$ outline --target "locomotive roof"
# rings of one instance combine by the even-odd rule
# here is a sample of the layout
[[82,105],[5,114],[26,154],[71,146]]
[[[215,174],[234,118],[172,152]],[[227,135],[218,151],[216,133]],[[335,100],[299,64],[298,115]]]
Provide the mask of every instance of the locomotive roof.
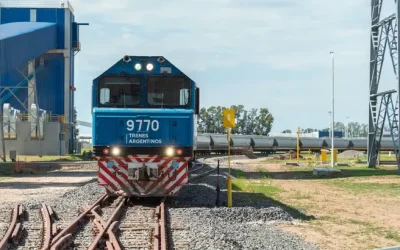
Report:
[[[146,63],[152,63],[156,69],[156,66],[163,67],[170,67],[172,70],[174,76],[181,75],[185,76],[191,80],[191,81],[196,82],[178,68],[163,56],[133,56],[125,55],[113,65],[97,77],[94,80],[94,81],[105,75],[114,75],[118,74],[119,76],[123,71],[128,75],[135,75],[136,71],[134,69],[134,65],[137,63],[142,63],[144,68]],[[129,56],[129,62],[124,58]],[[156,73],[151,75],[157,75]],[[162,75],[161,73],[158,75]]]

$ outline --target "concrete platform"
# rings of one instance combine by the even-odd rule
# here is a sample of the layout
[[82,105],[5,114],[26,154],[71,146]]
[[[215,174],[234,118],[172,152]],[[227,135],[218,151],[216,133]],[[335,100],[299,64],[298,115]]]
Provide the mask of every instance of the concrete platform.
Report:
[[300,165],[296,162],[285,162],[285,165],[298,166]]
[[374,249],[376,250],[400,250],[400,246],[393,246],[395,247],[391,247],[379,248]]
[[58,170],[64,168],[74,168],[89,164],[97,165],[97,161],[61,161],[59,162],[5,162],[7,163],[1,162],[0,165],[0,170],[2,166],[3,167],[9,167],[13,168],[15,173],[43,173],[51,171]]
[[313,175],[316,176],[333,176],[337,175],[341,173],[341,170],[332,168],[330,167],[326,167],[324,168],[314,168],[313,171]]

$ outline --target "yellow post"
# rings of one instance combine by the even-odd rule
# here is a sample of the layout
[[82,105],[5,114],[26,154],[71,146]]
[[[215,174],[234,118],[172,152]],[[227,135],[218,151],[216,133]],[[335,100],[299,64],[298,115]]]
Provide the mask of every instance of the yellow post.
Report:
[[230,167],[230,128],[228,128],[228,177],[227,181],[228,189],[228,207],[231,207],[232,205],[232,189],[231,184]]
[[235,110],[233,109],[227,109],[223,110],[223,124],[226,129],[227,127],[228,133],[228,170],[227,187],[228,195],[227,193],[228,207],[232,207],[232,189],[231,185],[230,166],[230,129],[235,126]]
[[326,163],[327,159],[327,154],[326,150],[321,150],[321,163],[324,164]]
[[311,151],[309,148],[308,157],[308,163],[310,166],[311,162]]
[[334,149],[333,155],[334,159],[333,157],[334,160],[334,163],[338,162],[337,161],[337,154],[338,150],[336,149]]
[[300,146],[299,144],[300,140],[299,138],[300,134],[300,129],[298,126],[297,135],[297,163],[299,163]]

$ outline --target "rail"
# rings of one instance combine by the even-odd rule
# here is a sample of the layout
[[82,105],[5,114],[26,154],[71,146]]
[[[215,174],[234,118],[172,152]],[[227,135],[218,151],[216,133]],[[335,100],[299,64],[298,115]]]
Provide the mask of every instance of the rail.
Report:
[[57,233],[57,231],[55,227],[53,230],[51,216],[53,213],[53,212],[49,205],[43,204],[41,209],[43,221],[44,228],[43,237],[42,250],[47,250],[49,247],[51,243],[51,237]]
[[107,198],[107,194],[106,194],[102,196],[95,202],[95,203],[80,214],[76,219],[71,222],[69,226],[56,235],[52,241],[51,246],[51,250],[57,250],[65,246],[72,237],[72,233],[77,225],[92,209],[98,205],[106,198]]
[[21,218],[23,213],[23,209],[22,205],[17,204],[12,211],[12,215],[10,225],[5,235],[1,241],[0,242],[0,250],[3,250],[8,249],[9,246],[10,240],[13,240],[15,244],[18,235],[21,228]]
[[[96,237],[88,248],[88,250],[93,250],[97,249],[99,242],[105,233],[110,227],[114,221],[118,218],[121,213],[122,209],[122,207],[126,201],[125,198],[118,200],[117,206],[110,218],[105,225],[102,226],[99,233],[98,233]],[[113,248],[112,248],[110,249],[115,249]]]

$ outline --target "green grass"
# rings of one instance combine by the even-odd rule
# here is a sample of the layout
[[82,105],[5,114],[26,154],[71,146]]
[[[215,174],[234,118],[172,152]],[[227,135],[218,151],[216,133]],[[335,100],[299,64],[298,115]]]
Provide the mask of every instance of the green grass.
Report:
[[292,197],[296,199],[311,199],[312,197],[312,196],[308,194],[304,194],[299,191],[296,191],[294,195]]
[[0,164],[0,181],[9,180],[7,179],[12,179],[14,174],[14,169],[12,164]]
[[233,177],[234,176],[236,178],[240,179],[244,179],[245,177],[245,172],[243,170],[237,169],[231,169],[231,173]]
[[[396,159],[395,154],[391,154],[391,156],[389,156],[387,152],[385,152],[380,154],[380,161],[395,161]],[[266,159],[260,162],[271,163],[278,163],[287,162],[291,160],[289,159],[281,160],[277,159]],[[337,161],[343,163],[354,163],[354,157],[344,158],[338,156]],[[305,152],[301,152],[301,154],[300,155],[304,158],[299,160],[299,163],[308,163],[308,159],[309,155]],[[311,159],[311,164],[315,164],[315,162],[319,162],[321,159],[321,157],[317,158],[315,155],[315,153],[311,153],[310,157]],[[360,163],[368,161],[367,160],[367,155],[364,155],[364,156],[356,158],[356,163]],[[328,163],[331,161],[331,156],[329,153],[326,158]],[[293,157],[291,161],[294,162],[296,161],[296,157]]]
[[371,183],[365,182],[361,183],[355,182],[351,180],[332,180],[331,182],[327,182],[337,187],[345,189],[351,192],[359,194],[366,193],[379,193],[383,195],[398,196],[400,193],[400,184],[396,183]]
[[385,237],[388,239],[392,239],[398,242],[400,242],[400,234],[395,231],[387,231]]
[[232,190],[237,191],[247,192],[250,193],[259,193],[271,198],[276,197],[279,193],[283,191],[283,190],[276,186],[272,185],[270,181],[268,180],[251,180],[241,179],[237,179],[232,181]]
[[400,234],[395,231],[392,231],[379,226],[375,225],[374,224],[369,222],[352,219],[351,219],[347,221],[353,224],[359,225],[364,227],[363,230],[366,233],[370,234],[374,234],[378,233],[379,235],[383,235],[384,237],[388,239],[392,239],[398,242],[400,242]]
[[[378,166],[377,168],[369,168],[366,166],[352,166],[348,167],[335,167],[335,169],[340,169],[342,174],[338,177],[358,177],[381,176],[388,176],[392,175],[398,177],[399,177],[396,166],[390,166],[386,167],[382,166]],[[310,176],[312,176],[312,172],[315,167],[321,167],[319,166],[296,167],[293,167],[289,166],[288,171],[296,173],[297,172],[309,172]],[[320,177],[316,177],[314,178],[318,178]]]
[[366,166],[364,167],[340,167],[338,168],[342,170],[342,174],[346,176],[357,177],[379,176],[387,176],[389,175],[398,176],[397,167],[395,166],[388,167],[384,167],[380,166],[376,168],[369,168]]

